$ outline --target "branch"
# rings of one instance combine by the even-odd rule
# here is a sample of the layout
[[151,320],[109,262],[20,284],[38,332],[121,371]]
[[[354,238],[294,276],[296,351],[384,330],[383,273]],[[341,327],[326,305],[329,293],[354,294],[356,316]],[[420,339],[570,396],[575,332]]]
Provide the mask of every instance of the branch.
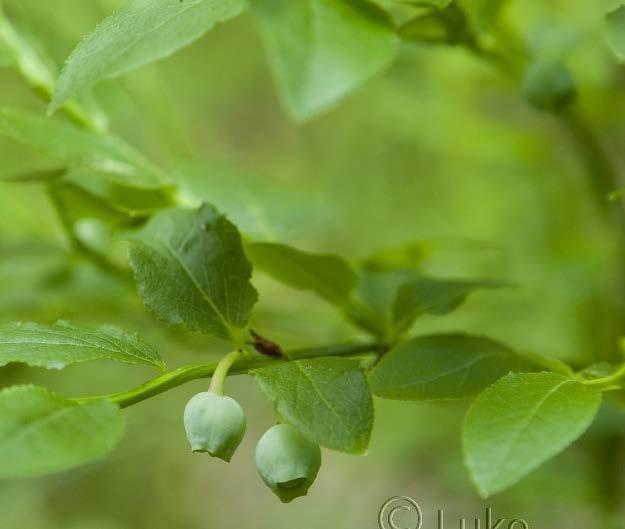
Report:
[[615,215],[614,223],[625,237],[625,211],[620,202],[617,204],[609,201],[609,195],[623,186],[612,160],[588,124],[576,110],[570,109],[559,116],[570,133],[577,146],[586,170],[591,179],[591,183],[596,202],[600,207],[601,211],[608,216]]
[[[625,235],[625,210],[622,206],[612,207],[608,199],[611,193],[621,188],[623,184],[615,168],[613,161],[592,129],[577,109],[569,108],[561,112],[553,114],[567,130],[575,145],[575,151],[579,152],[581,161],[589,178],[596,202],[599,206],[602,213],[609,217],[614,214],[615,218],[609,218],[610,221],[617,221],[617,226],[623,235]],[[496,49],[487,49],[479,44],[479,40],[475,37],[467,48],[478,57],[492,65],[508,78],[516,83],[520,83],[526,66],[532,58],[527,50],[522,49],[516,53],[506,53]],[[517,37],[509,32],[508,37],[516,42],[521,42]]]
[[[156,377],[137,387],[127,391],[101,396],[78,398],[72,399],[80,404],[95,400],[105,398],[117,403],[122,409],[165,392],[193,380],[211,377],[217,368],[218,362],[207,364],[201,364],[184,366]],[[354,344],[336,345],[325,347],[296,350],[281,358],[259,357],[252,360],[241,360],[235,363],[229,370],[229,375],[246,374],[251,370],[282,362],[309,358],[347,356],[356,356],[368,353],[376,353],[376,358],[386,350],[386,346],[376,343],[369,344]]]
[[60,221],[62,227],[71,244],[73,250],[94,263],[99,268],[104,271],[109,273],[126,284],[134,286],[134,280],[131,273],[123,267],[117,265],[105,256],[94,250],[80,240],[75,233],[72,221],[68,216],[58,194],[53,185],[49,185],[47,188],[49,198]]
[[[55,88],[55,73],[27,40],[23,38],[9,20],[3,10],[2,4],[0,1],[0,40],[15,58],[15,69],[32,90],[47,103],[51,102]],[[107,128],[107,121],[103,114],[94,115],[76,100],[63,105],[62,110],[69,119],[81,127],[103,133]]]

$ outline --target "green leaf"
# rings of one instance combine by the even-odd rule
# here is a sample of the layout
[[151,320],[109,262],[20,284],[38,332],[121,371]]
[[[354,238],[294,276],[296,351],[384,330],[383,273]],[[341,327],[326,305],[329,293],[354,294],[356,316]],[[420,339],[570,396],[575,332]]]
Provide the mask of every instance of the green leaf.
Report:
[[295,426],[305,435],[316,442],[331,449],[352,453],[363,453],[367,449],[373,422],[373,404],[366,376],[356,360],[341,358],[319,358],[299,360],[283,363],[253,371],[262,390],[275,405],[278,415],[287,422]]
[[92,170],[109,174],[111,178],[116,178],[120,183],[138,186],[154,186],[162,183],[162,176],[158,170],[138,152],[115,136],[90,132],[61,121],[47,118],[28,111],[8,108],[0,108],[0,135],[33,148],[72,168]]
[[114,403],[103,399],[80,405],[40,387],[30,386],[16,386],[0,391],[0,479],[36,476],[68,469],[102,457],[110,452],[120,440],[125,427],[125,418]]
[[286,245],[274,243],[247,243],[245,246],[246,252],[256,268],[260,269],[275,279],[295,289],[311,291],[329,303],[339,308],[351,322],[377,336],[383,335],[385,331],[379,318],[371,310],[358,300],[351,298],[359,278],[348,262],[338,256],[330,254],[315,254],[302,251]]
[[[12,24],[2,11],[2,6],[0,3],[0,65],[9,65],[15,68],[21,76],[33,89],[37,93],[47,100],[51,99],[55,88],[56,72],[56,67],[53,60],[43,51],[45,47],[41,45],[33,45],[31,36],[26,37],[22,32]],[[108,124],[106,118],[94,102],[83,101],[79,102],[73,101],[63,105],[65,111],[75,120],[91,129],[102,131],[106,130]]]
[[[139,219],[143,219],[166,207],[172,207],[173,196],[167,186],[148,188],[118,185],[112,182],[105,183],[105,175],[89,175],[94,177],[83,180],[71,181],[74,174],[70,172],[63,175],[62,179],[51,182],[47,187],[48,194],[66,229],[84,245],[95,251],[93,243],[97,241],[98,252],[105,255],[114,250],[118,230],[131,226]],[[86,225],[97,226],[97,230],[85,229]],[[119,264],[125,268],[125,260]]]
[[110,239],[112,228],[122,225],[131,219],[126,214],[121,212],[101,198],[86,191],[80,186],[59,180],[50,183],[47,188],[48,194],[56,210],[67,230],[71,230],[72,236],[78,236],[77,226],[80,221],[85,219],[99,221],[108,227],[109,233],[106,238]]
[[574,369],[560,359],[531,352],[524,351],[518,353],[528,364],[535,367],[537,371],[550,371],[564,375],[568,377],[573,377],[575,373]]
[[244,248],[248,256],[255,266],[262,270],[275,279],[295,289],[311,291],[330,303],[339,306],[344,306],[349,300],[351,294],[357,284],[357,276],[349,264],[339,256],[327,254],[316,254],[302,251],[284,244],[270,243],[247,243]]
[[104,202],[107,207],[124,216],[135,217],[145,217],[161,209],[173,206],[175,201],[175,189],[173,185],[167,184],[143,185],[128,180],[124,181],[105,172],[91,171],[77,169],[69,171],[63,175],[61,187],[66,189],[73,188],[88,194]]
[[117,176],[102,172],[81,169],[67,170],[63,167],[52,167],[48,168],[34,168],[6,174],[0,176],[1,182],[16,183],[43,182],[48,184],[48,190],[69,221],[74,222],[84,218],[95,218],[114,224],[125,223],[137,218],[146,217],[161,209],[174,206],[176,201],[176,189],[172,184],[137,185],[130,179],[124,181]]
[[358,289],[358,296],[381,317],[390,322],[392,315],[392,309],[396,299],[399,287],[416,276],[411,270],[379,270],[363,269],[360,274]]
[[[318,230],[320,225],[331,225],[337,212],[334,206],[327,201],[322,193],[309,187],[303,190],[301,181],[287,183],[283,180],[277,180],[266,178],[252,170],[242,168],[232,160],[226,163],[183,161],[171,174],[178,187],[178,195],[186,202],[209,202],[225,214],[250,240],[280,241],[296,234],[303,237],[308,232]],[[310,222],[310,218],[315,218],[315,223]]]
[[60,369],[70,364],[92,360],[107,359],[130,364],[142,364],[164,369],[164,363],[156,351],[138,337],[111,326],[104,326],[94,329],[75,326],[65,322],[59,322],[53,325],[42,325],[34,323],[9,323],[0,325],[0,367],[14,361],[34,366],[39,366],[51,369]]
[[601,402],[600,391],[562,375],[554,373],[533,373],[529,374],[510,374],[487,389],[478,397],[467,413],[463,434],[463,440],[465,459],[472,477],[482,495],[487,496],[502,491],[515,483],[576,440],[589,426],[596,414]]
[[245,6],[244,0],[131,0],[126,6],[106,19],[89,35],[82,41],[69,58],[59,78],[51,109],[56,109],[68,99],[88,89],[102,80],[115,77],[146,64],[168,56],[199,38],[217,23],[231,18],[239,14]]
[[49,64],[40,57],[33,47],[12,25],[2,10],[2,5],[0,5],[0,48],[4,51],[0,51],[0,55],[6,56],[9,59],[7,64],[15,65],[23,77],[33,88],[45,94],[51,94],[54,86],[54,74]]
[[276,83],[284,104],[293,118],[300,121],[311,118],[332,106],[372,77],[387,68],[394,60],[398,50],[400,40],[384,12],[374,5],[362,0],[251,0],[251,5]]
[[236,227],[210,205],[206,204],[196,210],[172,209],[163,211],[154,216],[132,241],[133,245],[130,252],[130,261],[137,280],[139,291],[146,304],[158,318],[170,324],[184,324],[191,329],[225,338],[238,336],[237,330],[246,325],[252,308],[257,299],[257,294],[249,281],[252,269],[243,252],[241,239]]
[[353,318],[357,323],[374,334],[383,338],[392,337],[392,308],[396,298],[397,292],[400,286],[415,275],[411,270],[381,270],[364,268],[360,272],[359,283],[356,298],[362,301],[370,314],[367,318],[361,321]]
[[621,5],[621,6],[607,14],[605,17],[606,37],[609,46],[615,55],[621,60],[625,60],[625,5]]
[[524,361],[513,351],[504,345],[491,339],[461,334],[441,334],[417,337],[396,346],[385,354],[373,370],[371,376],[371,387],[374,394],[380,397],[397,400],[436,400],[462,398],[476,394],[503,376],[514,370],[521,370],[527,367]]
[[410,328],[416,318],[424,314],[443,315],[450,313],[459,307],[474,290],[492,288],[500,288],[509,285],[501,281],[485,280],[465,280],[439,279],[424,277],[420,277],[402,284],[398,289],[393,308],[393,322],[396,329],[400,332]]

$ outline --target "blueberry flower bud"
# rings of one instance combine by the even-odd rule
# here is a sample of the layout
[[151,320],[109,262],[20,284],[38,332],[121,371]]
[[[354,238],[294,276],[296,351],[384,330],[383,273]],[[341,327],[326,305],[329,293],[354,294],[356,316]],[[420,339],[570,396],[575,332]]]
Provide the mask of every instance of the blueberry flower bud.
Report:
[[568,69],[561,62],[541,60],[530,64],[524,74],[522,85],[523,93],[532,106],[540,110],[558,113],[562,111],[573,102],[576,96],[576,86],[575,81]]
[[319,446],[302,435],[293,426],[286,424],[278,424],[269,429],[259,441],[256,450],[256,465],[261,478],[270,489],[279,497],[282,502],[287,503],[298,497],[306,495],[309,488],[314,482],[321,465],[321,452]]
[[238,402],[228,396],[221,396],[211,392],[204,392],[196,395],[187,403],[184,413],[184,424],[188,440],[194,452],[207,452],[211,455],[229,462],[232,456],[242,440],[245,432],[246,424],[244,412]]

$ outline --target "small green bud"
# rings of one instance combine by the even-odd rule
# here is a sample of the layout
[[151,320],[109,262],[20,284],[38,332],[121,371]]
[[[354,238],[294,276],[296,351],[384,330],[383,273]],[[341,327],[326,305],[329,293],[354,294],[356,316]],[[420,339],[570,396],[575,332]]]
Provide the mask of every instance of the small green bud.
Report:
[[321,465],[321,452],[319,446],[302,435],[293,426],[286,424],[278,424],[269,429],[259,441],[256,450],[256,466],[263,481],[280,499],[284,503],[288,503],[299,496],[305,496],[316,477]]
[[185,407],[184,416],[184,424],[188,440],[194,452],[207,452],[211,455],[229,462],[243,438],[246,427],[245,415],[239,403],[228,396],[221,396],[211,392],[203,392],[192,397]]
[[525,72],[523,79],[523,92],[528,101],[537,109],[556,113],[563,110],[574,101],[576,94],[576,84],[571,74],[564,64],[557,61],[548,61],[542,60],[530,64]]

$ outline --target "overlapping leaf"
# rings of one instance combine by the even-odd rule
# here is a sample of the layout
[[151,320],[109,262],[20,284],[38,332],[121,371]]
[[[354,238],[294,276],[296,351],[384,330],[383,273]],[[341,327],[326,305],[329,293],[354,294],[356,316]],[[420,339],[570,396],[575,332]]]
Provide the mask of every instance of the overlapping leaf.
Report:
[[71,197],[72,194],[82,194],[90,196],[86,200],[95,200],[100,202],[108,215],[118,215],[122,217],[145,217],[161,209],[173,206],[175,202],[175,190],[173,185],[167,184],[142,185],[141,183],[134,183],[128,179],[122,180],[105,172],[76,169],[64,173],[58,190],[60,194],[66,198],[66,210],[70,211],[78,206],[81,197]]
[[275,279],[288,285],[295,289],[311,291],[330,303],[339,306],[343,306],[348,302],[350,295],[357,283],[357,276],[348,263],[339,256],[327,254],[315,254],[302,251],[284,244],[270,243],[249,243],[245,245],[246,252],[256,267],[264,271]]
[[129,258],[137,280],[139,291],[147,305],[157,317],[170,324],[184,324],[190,329],[226,338],[236,335],[236,330],[245,326],[252,308],[257,299],[257,293],[250,284],[251,266],[243,252],[240,236],[235,226],[208,204],[196,210],[174,209],[165,210],[154,216],[134,239]]
[[385,329],[384,333],[391,336],[399,336],[409,329],[417,318],[425,314],[444,315],[456,310],[472,292],[479,289],[498,288],[510,285],[506,282],[484,279],[454,279],[432,278],[422,275],[416,270],[401,268],[396,269],[386,266],[367,266],[361,270],[357,296],[371,309],[380,328]]
[[324,446],[341,451],[353,453],[362,453],[367,449],[373,422],[373,404],[366,376],[357,361],[351,359],[333,358],[321,358],[282,363],[253,371],[262,390],[275,405],[278,415],[295,426],[306,436]]
[[251,0],[251,4],[277,86],[287,110],[296,120],[306,120],[327,109],[392,63],[399,48],[399,38],[383,12],[372,4],[361,0]]
[[312,292],[339,309],[354,324],[376,335],[384,335],[381,322],[375,313],[368,307],[352,296],[358,281],[357,275],[348,262],[339,256],[331,254],[316,254],[302,251],[284,244],[270,243],[247,243],[245,249],[255,266],[277,280],[293,288]]
[[22,110],[0,108],[0,134],[37,150],[53,158],[58,165],[48,169],[25,171],[16,175],[5,175],[3,179],[14,182],[40,180],[54,183],[56,196],[69,217],[95,217],[118,221],[147,215],[161,208],[173,205],[174,199],[173,186],[166,182],[161,172],[133,148],[115,136],[86,131],[69,124]]
[[402,284],[399,288],[393,306],[393,324],[400,331],[409,328],[417,317],[424,314],[444,315],[458,308],[472,292],[479,289],[498,288],[509,285],[501,281],[485,280],[467,280],[439,279],[424,277],[419,277]]
[[159,171],[137,151],[115,136],[86,131],[64,122],[47,118],[29,111],[3,107],[0,111],[0,136],[4,136],[35,149],[62,163],[65,168],[75,168],[106,173],[115,178],[121,183],[138,186],[153,186],[161,184],[162,177]]
[[115,327],[109,326],[93,329],[75,326],[65,322],[60,322],[53,325],[42,325],[34,323],[9,323],[0,325],[0,366],[13,362],[19,362],[34,366],[59,369],[71,364],[93,360],[107,359],[130,364],[143,364],[163,369],[164,364],[157,352],[136,335],[129,334]]
[[118,76],[128,71],[165,57],[196,40],[217,23],[238,15],[245,6],[244,0],[130,0],[127,5],[106,19],[89,35],[84,39],[71,55],[59,79],[51,109],[55,109],[72,97],[88,89],[101,80]]
[[511,371],[528,369],[526,362],[505,345],[487,338],[460,334],[440,334],[416,337],[400,344],[384,355],[371,374],[371,386],[374,394],[385,398],[399,400],[435,400],[460,398],[473,395],[477,393]]
[[385,338],[393,333],[392,311],[399,287],[407,281],[414,277],[414,273],[410,270],[396,269],[374,269],[366,268],[360,271],[358,288],[356,294],[357,299],[361,299],[370,314],[367,318],[362,321],[355,319],[360,326],[378,336]]
[[0,3],[0,56],[6,57],[7,64],[16,66],[28,83],[38,90],[46,94],[51,94],[53,89],[55,76],[48,63],[42,59],[30,44],[12,25],[4,13],[2,5]]

